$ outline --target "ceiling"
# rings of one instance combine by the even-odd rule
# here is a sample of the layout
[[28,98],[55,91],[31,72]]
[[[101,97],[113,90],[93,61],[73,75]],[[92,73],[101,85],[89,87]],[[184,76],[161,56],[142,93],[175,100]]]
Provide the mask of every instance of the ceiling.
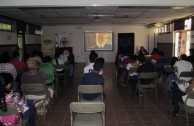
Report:
[[1,14],[18,19],[31,23],[38,25],[45,26],[68,25],[74,24],[89,25],[99,25],[120,24],[137,25],[150,27],[155,26],[156,23],[160,24],[170,22],[176,19],[187,17],[194,15],[194,8],[193,6],[187,7],[162,7],[134,6],[136,7],[128,6],[87,6],[85,7],[34,7],[18,8],[14,7],[4,8],[0,8],[0,14]]

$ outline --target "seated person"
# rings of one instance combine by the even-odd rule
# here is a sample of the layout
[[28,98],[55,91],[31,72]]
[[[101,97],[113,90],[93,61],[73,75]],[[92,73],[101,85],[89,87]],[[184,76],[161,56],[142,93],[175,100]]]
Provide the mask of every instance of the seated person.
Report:
[[[174,107],[173,113],[172,111],[170,114],[170,115],[174,117],[178,116],[179,111],[179,107],[178,103],[181,102],[183,103],[186,99],[188,93],[190,93],[194,88],[194,80],[192,80],[190,84],[185,90],[184,92],[181,91],[177,85],[178,84],[174,81],[171,88],[172,90],[172,104]],[[188,99],[190,103],[194,103],[194,100],[192,99]],[[194,104],[190,105],[193,106],[193,105]]]
[[150,57],[150,61],[154,63],[156,63],[159,58],[160,58],[159,51],[157,48],[154,48],[151,55],[153,56]]
[[[84,74],[83,79],[83,84],[86,85],[102,85],[103,87],[104,83],[104,78],[103,76],[99,74],[101,72],[104,65],[104,61],[103,63],[101,59],[102,59],[104,58],[99,58],[100,60],[97,59],[95,62],[93,67],[94,69],[92,72]],[[100,97],[99,96],[98,92],[97,94],[82,94],[83,98],[87,100],[92,100],[98,98],[96,97]]]
[[148,51],[143,47],[145,46],[140,46],[140,50],[138,51],[138,55],[148,55]]
[[[17,71],[18,70],[24,71],[26,68],[26,64],[22,61],[19,60],[19,57],[20,55],[18,51],[14,51],[13,54],[13,60],[9,62],[12,64],[13,64]],[[18,72],[18,74],[19,74],[19,73]],[[21,72],[21,74],[22,74],[22,73]]]
[[13,64],[9,63],[10,61],[9,54],[6,52],[5,52],[1,54],[0,59],[0,73],[10,73],[13,77],[14,78],[13,83],[12,89],[15,91],[18,91],[19,89],[18,83],[16,82],[17,72]]
[[39,71],[40,71],[49,77],[49,79],[44,82],[48,85],[46,86],[52,86],[52,84],[54,80],[54,70],[52,62],[51,57],[47,56],[45,56],[42,61],[43,61],[43,63],[39,65]]
[[84,65],[87,66],[91,63],[90,58],[92,55],[94,57],[95,55],[95,61],[98,57],[98,54],[93,50],[92,49],[89,55],[89,59],[88,59],[86,64]]
[[[137,72],[130,73],[130,71],[126,76],[125,78],[127,78],[124,80],[129,81],[130,86],[132,86],[132,88],[136,88],[134,87],[133,87],[137,82],[138,81]],[[129,72],[130,68],[134,68],[132,67],[136,68],[140,66],[139,62],[137,62],[137,56],[136,55],[132,55],[130,56],[131,62],[132,63],[128,63],[126,67],[126,68]],[[129,76],[129,80],[127,80],[128,78]]]
[[[47,87],[47,85],[45,84],[46,80],[47,80],[50,78],[43,73],[39,71],[37,71],[38,66],[38,62],[36,58],[32,57],[28,59],[27,62],[27,66],[29,70],[28,72],[24,72],[21,77],[21,80],[22,84],[34,84],[39,83],[43,84],[46,90],[46,95],[47,99],[52,98],[53,96],[53,89]],[[38,95],[43,95],[41,94],[34,94],[35,96]]]
[[[142,55],[138,57],[138,60],[141,65],[137,68],[137,73],[148,72],[155,72],[155,67],[150,61],[146,61],[145,58],[146,57]],[[153,80],[147,79],[140,79],[140,83],[147,84],[148,84]]]
[[[89,57],[90,60],[90,64],[84,67],[84,74],[87,73],[89,73],[93,71],[93,66],[96,59],[97,61],[96,57],[96,54],[91,54]],[[104,59],[102,58],[98,58],[98,60],[101,59],[104,64]],[[99,74],[101,75],[102,74],[102,70]]]
[[[1,73],[0,76],[0,107],[1,111],[6,111],[7,109],[7,105],[16,107],[18,111],[22,116],[21,116],[23,120],[28,120],[28,125],[30,126],[34,126],[35,120],[35,107],[33,102],[28,100],[27,101],[23,99],[23,97],[18,93],[11,90],[10,91],[12,84],[13,78],[11,74],[9,73]],[[19,123],[15,120],[19,119],[20,121],[19,115],[11,115],[9,116],[0,116],[0,124],[3,123],[5,125],[9,124],[8,123],[12,125],[19,125],[14,123]]]
[[160,75],[163,74],[164,76],[165,72],[164,67],[165,65],[169,65],[170,63],[168,59],[168,57],[167,59],[164,55],[164,52],[162,51],[159,52],[160,57],[156,62],[156,70]]
[[[175,72],[178,78],[180,78],[179,77],[181,73],[181,72],[186,71],[193,71],[193,67],[191,63],[185,60],[187,60],[187,55],[184,54],[180,56],[180,60],[175,62],[174,66],[175,68]],[[193,78],[187,77],[183,77],[181,78],[180,79],[187,81],[189,81]]]

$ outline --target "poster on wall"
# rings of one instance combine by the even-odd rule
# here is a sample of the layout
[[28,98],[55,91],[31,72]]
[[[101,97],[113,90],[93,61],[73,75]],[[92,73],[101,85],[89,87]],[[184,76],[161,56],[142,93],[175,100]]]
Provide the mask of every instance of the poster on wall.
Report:
[[53,57],[55,50],[55,36],[53,35],[44,35],[46,36],[42,36],[42,38],[41,45],[43,54],[46,55]]

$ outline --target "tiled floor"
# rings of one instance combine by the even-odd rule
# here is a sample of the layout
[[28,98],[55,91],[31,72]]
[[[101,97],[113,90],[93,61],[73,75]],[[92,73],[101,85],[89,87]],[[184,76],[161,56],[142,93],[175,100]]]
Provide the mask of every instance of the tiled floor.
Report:
[[[106,107],[106,126],[185,126],[186,121],[184,114],[179,118],[173,118],[168,115],[168,113],[171,109],[170,107],[169,100],[164,96],[166,96],[162,89],[160,88],[158,93],[159,97],[159,102],[157,103],[154,95],[143,96],[143,102],[139,104],[139,97],[132,95],[134,94],[129,94],[127,88],[122,86],[118,84],[115,69],[114,63],[106,63],[104,68],[103,73],[105,80],[105,89],[104,89],[106,96],[104,100]],[[37,116],[37,126],[70,126],[70,117],[69,106],[70,102],[77,101],[77,85],[81,84],[82,75],[83,71],[83,64],[75,64],[75,76],[73,82],[63,89],[59,94],[59,96],[54,98],[54,103],[51,108],[52,112],[49,109],[46,115],[46,122],[44,125],[42,116]],[[194,125],[193,121],[191,124]]]

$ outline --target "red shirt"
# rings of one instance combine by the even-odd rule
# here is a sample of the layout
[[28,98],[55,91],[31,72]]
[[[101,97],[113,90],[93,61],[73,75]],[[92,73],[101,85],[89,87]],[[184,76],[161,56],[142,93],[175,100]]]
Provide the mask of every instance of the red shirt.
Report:
[[16,69],[25,69],[26,68],[26,64],[22,61],[17,60],[13,60],[9,63],[13,64]]
[[157,54],[153,54],[150,58],[150,60],[154,60],[157,61],[160,57],[161,56]]

